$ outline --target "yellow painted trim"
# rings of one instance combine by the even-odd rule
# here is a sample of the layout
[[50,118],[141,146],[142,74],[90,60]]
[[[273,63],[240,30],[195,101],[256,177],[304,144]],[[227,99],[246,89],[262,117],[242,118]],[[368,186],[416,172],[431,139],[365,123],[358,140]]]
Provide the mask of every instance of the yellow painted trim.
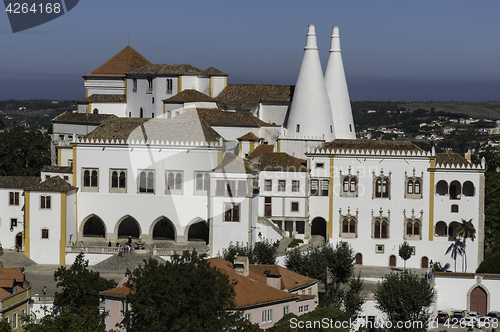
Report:
[[73,178],[72,185],[76,187],[77,185],[77,167],[76,169],[77,161],[77,156],[76,145],[77,144],[73,145],[73,168],[72,166]]
[[280,139],[278,139],[277,146],[277,152],[281,152],[280,149],[280,141],[281,143]]
[[434,227],[434,206],[435,192],[434,194],[435,186],[434,184],[435,180],[435,169],[434,171],[435,163],[435,158],[431,158],[430,161],[430,169],[431,167],[430,173],[429,196],[430,194],[429,201],[429,241],[433,241]]
[[61,166],[61,162],[62,154],[61,148],[57,148],[57,165],[60,166]]
[[210,77],[209,84],[210,97],[214,97],[214,78],[212,77]]
[[249,153],[252,153],[254,151],[255,147],[255,143],[256,142],[252,141],[250,143],[250,149]]
[[91,104],[89,101],[87,113],[90,114],[91,112]]
[[124,89],[125,87],[124,94],[126,99],[127,95],[127,79],[125,79],[127,78],[123,79],[124,83]]
[[24,252],[23,252],[25,256],[30,257],[30,193],[29,191],[25,191],[25,201],[24,222],[24,240],[23,238],[24,244]]
[[180,76],[179,75],[177,84],[178,86],[177,93],[180,93],[182,90],[182,76]]
[[61,227],[60,246],[60,265],[65,265],[65,257],[66,235],[66,208],[67,194],[62,192],[61,193],[61,222],[60,229]]
[[241,140],[239,143],[239,156],[242,157],[242,146],[243,142]]
[[[88,94],[88,89],[87,86],[85,91],[86,93],[86,99],[89,95]],[[84,79],[85,84],[87,81],[87,79]]]
[[333,191],[334,163],[334,158],[330,157],[329,188],[329,218],[327,226],[327,230],[329,234],[329,237],[332,238],[333,236],[333,210],[334,208],[333,203],[334,194],[333,196]]
[[224,88],[227,87],[227,77],[228,76],[224,77]]
[[223,158],[223,153],[222,149],[220,150],[218,150],[217,159],[217,163],[218,165],[222,162]]

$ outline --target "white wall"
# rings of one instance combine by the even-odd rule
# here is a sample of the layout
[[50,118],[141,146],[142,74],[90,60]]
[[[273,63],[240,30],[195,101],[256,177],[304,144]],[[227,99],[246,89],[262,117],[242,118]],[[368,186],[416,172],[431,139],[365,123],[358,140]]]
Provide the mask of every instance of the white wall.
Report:
[[[23,190],[18,188],[0,188],[0,200],[3,204],[0,210],[0,242],[4,250],[11,249],[15,249],[16,240],[16,236],[18,233],[23,231],[24,214],[22,210],[24,203],[24,199]],[[19,195],[19,205],[9,205],[10,201],[10,192],[17,192]],[[12,232],[10,231],[11,223],[11,219],[17,219],[18,223]]]

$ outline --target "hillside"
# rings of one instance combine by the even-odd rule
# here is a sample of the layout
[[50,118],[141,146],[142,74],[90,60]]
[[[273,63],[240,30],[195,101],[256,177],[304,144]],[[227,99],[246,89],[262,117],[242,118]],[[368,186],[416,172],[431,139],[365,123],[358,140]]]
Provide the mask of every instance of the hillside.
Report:
[[458,113],[466,115],[473,118],[492,119],[500,119],[500,102],[409,102],[407,103],[398,103],[399,107],[403,109],[410,110],[424,109],[430,111],[434,108],[435,112],[443,111],[449,113]]

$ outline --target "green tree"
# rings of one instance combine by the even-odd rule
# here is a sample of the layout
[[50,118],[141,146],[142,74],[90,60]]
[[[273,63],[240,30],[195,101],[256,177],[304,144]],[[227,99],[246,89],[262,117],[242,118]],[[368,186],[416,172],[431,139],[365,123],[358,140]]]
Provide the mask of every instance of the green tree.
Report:
[[263,241],[255,243],[254,248],[250,245],[244,245],[237,242],[234,244],[230,243],[229,247],[222,250],[222,255],[218,256],[222,258],[232,263],[233,263],[237,256],[244,256],[248,257],[250,264],[265,264],[272,265],[276,263],[277,251],[277,247],[275,246],[266,239]]
[[24,319],[28,322],[24,327],[24,332],[65,332],[69,331],[74,332],[106,332],[105,319],[108,313],[98,313],[92,308],[88,308],[84,310],[78,310],[80,314],[75,314],[71,307],[66,309],[55,316],[52,312],[41,319],[39,323],[32,321],[31,322],[29,316]]
[[354,319],[360,313],[362,306],[365,302],[365,297],[361,293],[363,287],[363,283],[360,272],[357,277],[352,277],[349,281],[349,290],[345,294],[343,302],[343,307],[344,311],[347,315],[349,317]]
[[472,219],[469,220],[461,219],[461,223],[457,225],[457,235],[461,237],[463,240],[463,259],[465,260],[465,264],[462,264],[463,268],[465,265],[465,272],[467,272],[467,267],[466,246],[466,242],[469,237],[473,242],[476,234],[476,230],[472,222]]
[[292,313],[286,315],[272,327],[266,330],[270,332],[290,332],[294,331],[315,332],[348,332],[350,328],[342,328],[344,327],[336,328],[335,326],[335,322],[343,323],[345,326],[349,327],[349,317],[344,312],[332,307],[318,307],[314,310],[306,313],[300,316],[298,316]]
[[[485,175],[485,246],[489,247],[500,238],[500,173],[494,172],[490,172],[488,167],[488,171]],[[499,166],[500,168],[500,161]]]
[[5,318],[1,320],[0,321],[0,332],[10,332],[12,331],[10,323],[7,322]]
[[[429,308],[434,301],[435,297],[435,293],[434,289],[425,278],[418,275],[410,271],[409,273],[393,273],[386,275],[375,291],[374,295],[376,302],[376,307],[383,312],[389,322],[391,321],[393,328],[388,331],[410,331],[414,332],[425,331],[429,322],[431,315]],[[409,327],[396,328],[398,322],[411,322],[413,326]]]
[[462,256],[464,252],[463,243],[459,240],[454,241],[456,242],[451,243],[447,250],[446,249],[445,255],[449,254],[450,252],[451,256],[455,263],[454,266],[454,272],[456,272],[456,261],[458,256]]
[[0,176],[38,176],[43,166],[50,165],[50,137],[38,130],[19,126],[0,133]]
[[233,313],[230,309],[234,307],[232,300],[235,295],[233,285],[228,276],[210,266],[204,255],[199,256],[196,252],[191,253],[186,252],[181,256],[174,256],[171,261],[161,263],[151,258],[132,271],[128,270],[126,274],[129,279],[128,287],[131,291],[127,299],[131,306],[131,312],[126,313],[130,318],[129,331],[221,331],[228,330],[238,325],[239,313]]
[[407,241],[404,241],[399,247],[399,255],[404,261],[404,270],[406,270],[406,261],[410,258],[411,258],[412,253],[412,249],[410,245],[409,245]]
[[54,273],[54,279],[57,283],[57,287],[62,287],[62,291],[54,294],[54,305],[62,308],[71,307],[77,312],[84,311],[88,309],[96,310],[99,305],[99,292],[116,287],[116,283],[112,280],[108,280],[100,276],[99,272],[96,272],[88,269],[89,260],[84,260],[84,253],[79,253],[73,264],[68,268],[64,266],[59,267]]
[[500,253],[499,253],[492,255],[482,261],[476,271],[478,273],[485,273],[500,274]]

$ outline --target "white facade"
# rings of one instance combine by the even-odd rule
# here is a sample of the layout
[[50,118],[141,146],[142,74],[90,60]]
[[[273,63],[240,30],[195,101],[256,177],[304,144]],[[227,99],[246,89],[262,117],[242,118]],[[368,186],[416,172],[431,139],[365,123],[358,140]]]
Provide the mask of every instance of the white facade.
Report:
[[4,250],[12,249],[16,249],[16,245],[22,248],[22,237],[24,218],[23,208],[25,204],[25,200],[23,188],[0,188],[0,202],[2,202],[2,207],[0,210],[0,244]]

